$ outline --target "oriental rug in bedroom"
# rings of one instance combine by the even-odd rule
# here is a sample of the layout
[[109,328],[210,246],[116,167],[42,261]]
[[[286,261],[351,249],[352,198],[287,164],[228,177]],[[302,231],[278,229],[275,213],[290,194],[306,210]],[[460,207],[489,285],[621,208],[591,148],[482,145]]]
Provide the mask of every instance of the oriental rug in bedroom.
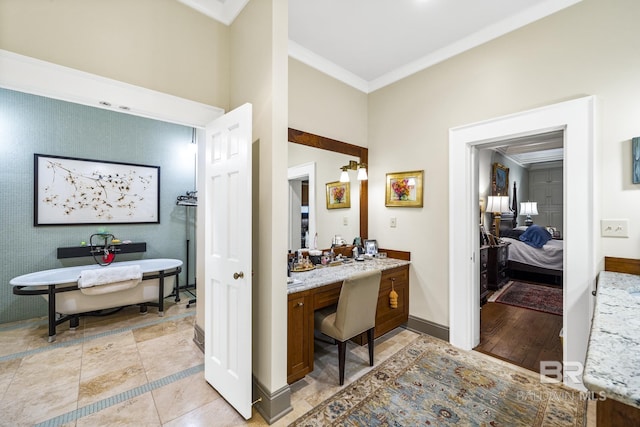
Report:
[[479,353],[459,350],[444,341],[429,336],[423,335],[360,378],[295,421],[290,426],[486,426],[584,426],[586,419],[586,402],[579,393],[560,385],[541,384],[537,374]]
[[559,288],[517,281],[513,281],[508,283],[505,287],[491,296],[488,300],[490,302],[495,302],[534,310],[559,315],[563,315],[563,289]]

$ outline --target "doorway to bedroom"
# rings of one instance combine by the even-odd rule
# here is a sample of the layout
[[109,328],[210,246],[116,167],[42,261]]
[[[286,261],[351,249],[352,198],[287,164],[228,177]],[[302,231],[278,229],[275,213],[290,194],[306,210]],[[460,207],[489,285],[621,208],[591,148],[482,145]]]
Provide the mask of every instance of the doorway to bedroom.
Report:
[[564,209],[563,186],[563,129],[550,132],[505,140],[478,151],[478,178],[481,234],[480,239],[480,341],[475,350],[520,366],[531,371],[540,372],[540,361],[563,362],[562,342],[560,337],[563,325],[563,213]]

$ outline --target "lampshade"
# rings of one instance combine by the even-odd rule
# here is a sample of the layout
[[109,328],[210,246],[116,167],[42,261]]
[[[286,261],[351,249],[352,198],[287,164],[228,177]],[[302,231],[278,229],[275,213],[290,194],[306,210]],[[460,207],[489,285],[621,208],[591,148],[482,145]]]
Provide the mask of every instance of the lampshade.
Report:
[[489,196],[488,198],[486,212],[496,213],[509,212],[509,200],[508,196]]
[[521,202],[520,207],[520,214],[524,216],[533,215],[538,215],[537,204],[537,202]]
[[339,181],[342,182],[349,182],[350,180],[348,173],[346,169],[347,168],[343,168],[341,173]]
[[342,170],[340,177],[340,182],[349,182],[350,180],[348,172],[350,170],[357,170],[357,180],[361,181],[368,179],[366,168],[367,165],[364,163],[359,163],[354,160],[350,160],[348,164],[339,168]]
[[364,166],[360,165],[360,166],[358,169],[357,176],[357,180],[362,181],[362,180],[366,180],[368,179],[367,172],[366,168]]

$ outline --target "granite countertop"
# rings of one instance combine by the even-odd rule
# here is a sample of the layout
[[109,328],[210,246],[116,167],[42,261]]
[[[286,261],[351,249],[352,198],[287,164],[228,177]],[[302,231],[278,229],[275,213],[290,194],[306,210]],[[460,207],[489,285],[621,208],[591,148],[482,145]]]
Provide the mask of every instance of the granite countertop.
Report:
[[640,276],[628,274],[604,271],[599,274],[596,303],[583,376],[584,385],[591,391],[604,392],[608,400],[610,398],[640,409]]
[[410,261],[388,258],[375,258],[362,261],[353,261],[349,263],[337,266],[329,267],[318,267],[312,270],[305,272],[291,272],[291,278],[294,282],[288,284],[288,294],[299,292],[310,289],[337,282],[342,281],[351,275],[360,272],[374,270],[386,270],[410,264]]

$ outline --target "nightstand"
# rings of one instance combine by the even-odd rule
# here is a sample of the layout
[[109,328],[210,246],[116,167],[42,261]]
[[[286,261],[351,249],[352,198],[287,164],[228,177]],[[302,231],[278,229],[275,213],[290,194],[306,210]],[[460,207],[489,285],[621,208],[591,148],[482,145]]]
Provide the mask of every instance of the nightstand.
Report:
[[487,287],[491,290],[499,290],[508,280],[507,270],[508,250],[509,244],[500,244],[495,246],[487,246]]
[[488,285],[488,270],[487,272],[488,264],[488,258],[489,246],[481,246],[480,249],[480,302],[481,306],[487,302],[487,297],[489,292]]

